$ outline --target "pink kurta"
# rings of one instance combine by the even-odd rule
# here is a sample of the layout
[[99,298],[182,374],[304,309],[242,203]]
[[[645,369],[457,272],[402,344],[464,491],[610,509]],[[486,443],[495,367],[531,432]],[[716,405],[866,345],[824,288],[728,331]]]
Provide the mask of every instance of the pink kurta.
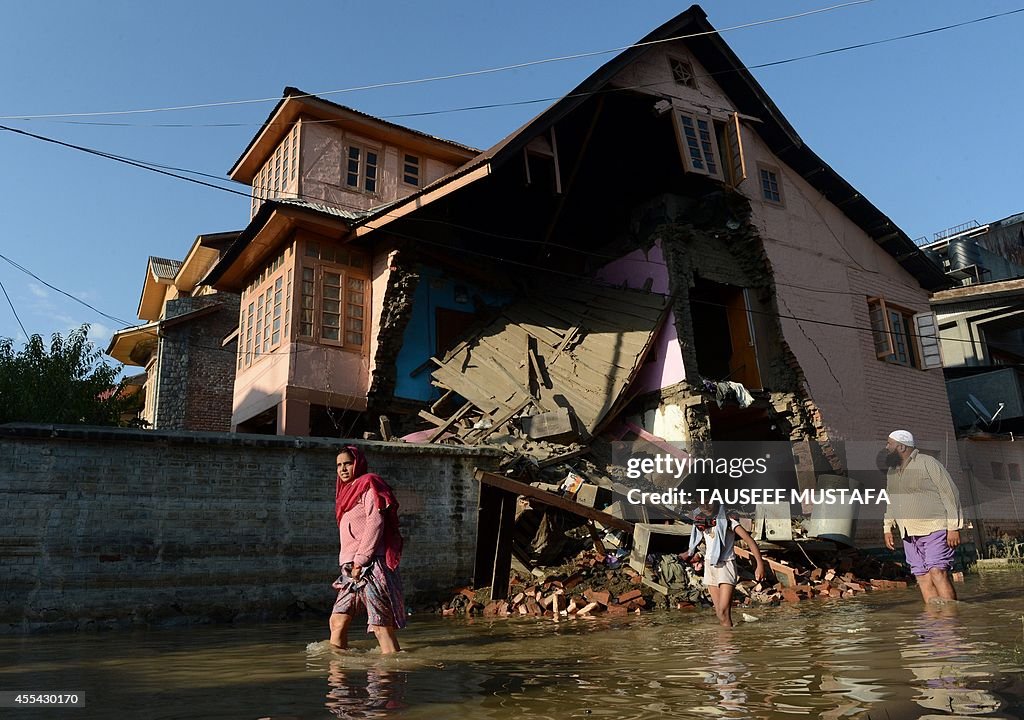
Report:
[[385,552],[383,533],[384,514],[377,508],[376,495],[372,490],[367,490],[353,507],[343,515],[339,524],[340,545],[339,566],[351,562],[365,567],[373,556],[383,556]]

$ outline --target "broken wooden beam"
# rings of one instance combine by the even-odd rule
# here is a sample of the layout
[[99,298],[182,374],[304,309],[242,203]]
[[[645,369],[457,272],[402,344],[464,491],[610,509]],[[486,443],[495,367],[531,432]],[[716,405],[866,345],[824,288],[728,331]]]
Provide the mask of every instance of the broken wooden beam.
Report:
[[600,523],[603,527],[618,529],[632,534],[634,527],[633,523],[624,520],[534,487],[520,481],[485,471],[479,470],[475,474],[477,480],[484,484],[537,500],[542,503]]

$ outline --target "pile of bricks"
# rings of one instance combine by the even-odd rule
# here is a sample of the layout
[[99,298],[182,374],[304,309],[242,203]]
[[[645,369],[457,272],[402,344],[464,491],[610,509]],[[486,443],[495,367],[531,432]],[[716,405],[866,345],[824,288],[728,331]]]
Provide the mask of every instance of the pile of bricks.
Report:
[[[797,566],[787,561],[765,556],[765,561],[778,581],[774,584],[753,582],[749,580],[741,582],[737,585],[738,594],[744,595],[754,602],[768,603],[779,602],[797,602],[807,599],[824,598],[839,599],[850,598],[869,592],[908,588],[908,582],[903,570],[890,563],[879,563],[853,557],[832,558],[836,561],[830,566],[818,567],[808,562],[806,566]],[[749,555],[744,549],[736,548],[737,555],[744,558]],[[962,573],[958,573],[959,577],[953,579],[962,581]]]
[[866,592],[907,588],[908,583],[903,580],[874,579],[866,580],[856,577],[851,571],[841,575],[834,569],[816,568],[812,570],[796,573],[797,582],[792,585],[784,585],[781,581],[773,585],[763,582],[758,584],[751,581],[741,582],[737,587],[738,592],[750,597],[754,602],[771,603],[780,601],[787,602],[798,602],[805,599],[822,598],[850,598]]
[[527,616],[554,619],[572,617],[587,618],[601,614],[611,616],[640,612],[654,608],[653,590],[641,585],[641,575],[627,565],[607,569],[595,551],[588,550],[577,556],[569,565],[553,570],[551,574],[525,579],[513,576],[507,600],[490,600],[490,588],[462,588],[441,610],[442,615],[449,616],[466,614],[490,617]]

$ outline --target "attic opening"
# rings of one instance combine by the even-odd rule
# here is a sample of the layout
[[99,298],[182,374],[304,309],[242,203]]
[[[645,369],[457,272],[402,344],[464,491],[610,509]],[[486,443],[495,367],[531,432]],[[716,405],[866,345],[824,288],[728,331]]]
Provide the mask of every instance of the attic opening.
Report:
[[689,292],[690,309],[694,333],[694,347],[700,376],[713,381],[735,381],[749,388],[763,388],[757,356],[755,327],[750,310],[749,291],[745,288],[715,282],[698,277]]

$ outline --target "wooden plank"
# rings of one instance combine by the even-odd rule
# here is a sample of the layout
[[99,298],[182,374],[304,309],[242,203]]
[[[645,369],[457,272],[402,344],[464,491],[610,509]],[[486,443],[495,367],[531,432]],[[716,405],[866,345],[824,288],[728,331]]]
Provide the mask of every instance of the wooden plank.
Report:
[[473,435],[471,440],[466,443],[469,445],[476,445],[505,424],[515,415],[522,410],[528,405],[533,402],[532,398],[527,397],[517,405],[510,409],[496,420],[492,422],[492,426],[481,432],[479,434]]
[[501,498],[498,522],[498,528],[491,577],[491,600],[507,599],[509,590],[512,555],[513,533],[517,498],[513,493],[503,492]]
[[469,409],[473,407],[473,403],[467,402],[462,408],[455,413],[427,439],[427,443],[431,443],[434,442],[455,423],[459,420],[467,413]]
[[390,421],[386,415],[381,415],[379,419],[380,432],[383,441],[390,441],[393,439]]
[[474,570],[474,584],[481,587],[491,579],[497,545],[498,528],[500,524],[501,502],[502,496],[509,494],[499,489],[488,486],[481,486],[479,496],[477,537]]
[[441,426],[446,424],[446,420],[436,416],[431,413],[424,410],[418,411],[418,416],[436,426]]
[[439,368],[434,372],[434,377],[441,381],[448,387],[467,400],[472,402],[483,411],[488,413],[501,409],[507,409],[507,405],[495,398],[494,392],[495,388],[485,388],[476,383],[472,377],[447,368]]
[[[792,588],[797,585],[796,577],[794,568],[778,562],[770,558],[763,557],[764,562],[771,567],[780,583],[785,587]],[[753,554],[749,551],[734,544],[734,551],[738,557],[746,559],[753,559]]]
[[548,467],[570,460],[580,457],[589,453],[591,448],[585,447],[561,455],[549,457],[549,458],[538,463],[538,467],[542,469]]
[[[502,375],[519,391],[528,397],[533,397],[529,389],[521,385],[518,381],[497,359],[492,356],[488,357],[486,354],[482,354],[480,359],[485,360],[489,360],[491,367]],[[546,411],[550,409],[541,399],[537,401],[541,409]]]
[[537,500],[542,503],[567,511],[590,520],[598,522],[603,526],[622,530],[631,534],[634,528],[632,523],[564,498],[546,491],[535,488],[523,482],[485,471],[477,470],[476,478],[482,483]]
[[438,400],[431,405],[429,410],[431,414],[436,414],[439,407],[454,394],[452,390],[447,390]]

